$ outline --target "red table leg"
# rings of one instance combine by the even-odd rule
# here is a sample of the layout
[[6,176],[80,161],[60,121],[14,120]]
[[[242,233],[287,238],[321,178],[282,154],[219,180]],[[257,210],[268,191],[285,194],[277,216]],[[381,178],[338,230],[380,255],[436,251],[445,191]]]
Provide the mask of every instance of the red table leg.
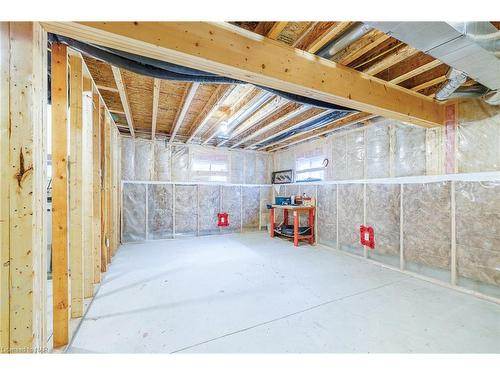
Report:
[[309,242],[312,246],[314,243],[314,234],[315,236],[314,229],[314,210],[315,209],[311,208],[309,210],[309,218],[308,222],[309,226],[311,229],[311,236],[309,240]]
[[284,225],[287,226],[288,224],[288,209],[284,209]]
[[270,224],[270,237],[273,238],[275,233],[274,231],[275,223],[274,224],[275,217],[274,208],[271,208],[270,211],[270,220],[269,218]]
[[299,218],[298,213],[297,211],[293,211],[294,221],[294,246],[297,247],[298,247],[298,236]]

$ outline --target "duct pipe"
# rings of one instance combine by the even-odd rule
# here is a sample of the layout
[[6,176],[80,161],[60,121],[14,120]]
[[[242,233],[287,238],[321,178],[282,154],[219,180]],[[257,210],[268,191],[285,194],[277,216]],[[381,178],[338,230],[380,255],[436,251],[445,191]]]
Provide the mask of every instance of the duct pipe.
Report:
[[465,83],[467,79],[467,75],[463,72],[453,68],[451,68],[446,75],[448,79],[435,94],[435,98],[440,101],[447,100],[461,85]]
[[339,37],[332,40],[327,45],[320,49],[317,53],[318,56],[328,59],[330,59],[349,45],[362,37],[374,28],[370,26],[361,22],[357,22],[349,28],[349,30],[344,33]]

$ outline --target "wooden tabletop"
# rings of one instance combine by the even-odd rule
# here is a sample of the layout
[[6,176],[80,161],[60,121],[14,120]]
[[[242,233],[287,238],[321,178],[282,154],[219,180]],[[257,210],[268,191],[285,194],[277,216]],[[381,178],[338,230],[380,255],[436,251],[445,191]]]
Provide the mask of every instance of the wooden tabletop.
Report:
[[278,208],[292,210],[306,210],[315,209],[315,207],[314,206],[296,205],[278,205],[274,204],[273,206],[272,204],[272,208]]

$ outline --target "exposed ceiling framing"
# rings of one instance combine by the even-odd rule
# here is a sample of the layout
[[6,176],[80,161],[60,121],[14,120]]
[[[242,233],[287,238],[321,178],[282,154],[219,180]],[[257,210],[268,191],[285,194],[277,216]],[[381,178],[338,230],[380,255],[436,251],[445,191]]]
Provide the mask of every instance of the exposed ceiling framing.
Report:
[[[121,131],[127,131],[134,136],[166,137],[171,142],[180,141],[228,147],[273,151],[325,135],[339,129],[377,116],[369,110],[347,116],[310,131],[306,131],[266,145],[262,144],[326,113],[324,110],[291,102],[285,99],[267,94],[262,90],[251,85],[206,84],[166,81],[138,75],[86,56],[85,61],[100,93]],[[391,87],[396,85],[412,91],[426,104],[446,79],[447,65],[375,29],[354,41],[332,59],[335,63],[375,78]],[[233,25],[275,40],[281,44],[311,53],[315,53],[328,43],[345,33],[354,22],[233,22]],[[219,130],[223,122],[229,127],[227,134]],[[264,95],[269,95],[261,105],[253,105]],[[141,100],[151,105],[138,104]],[[351,74],[347,69],[345,75]]]

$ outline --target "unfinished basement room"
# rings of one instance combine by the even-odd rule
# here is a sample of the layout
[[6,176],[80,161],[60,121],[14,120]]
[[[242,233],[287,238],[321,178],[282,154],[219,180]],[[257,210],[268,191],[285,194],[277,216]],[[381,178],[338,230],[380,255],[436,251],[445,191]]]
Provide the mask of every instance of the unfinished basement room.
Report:
[[216,22],[76,21],[0,22],[0,135],[1,183],[0,187],[1,299],[0,352],[4,353],[500,353],[500,22],[388,21],[244,21]]

